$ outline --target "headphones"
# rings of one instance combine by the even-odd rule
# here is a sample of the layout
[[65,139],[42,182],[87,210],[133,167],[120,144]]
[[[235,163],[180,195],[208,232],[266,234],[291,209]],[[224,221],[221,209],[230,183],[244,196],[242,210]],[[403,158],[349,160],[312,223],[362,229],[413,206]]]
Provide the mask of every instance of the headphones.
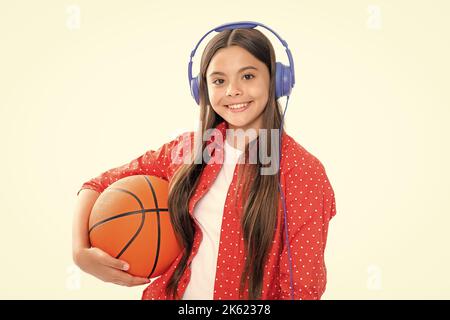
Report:
[[[194,79],[192,76],[192,60],[198,47],[204,38],[212,32],[214,31],[219,32],[226,30],[240,29],[251,29],[260,26],[272,32],[280,41],[283,45],[287,54],[289,61],[289,67],[277,61],[276,64],[276,73],[275,77],[276,87],[276,99],[286,96],[287,98],[285,111],[284,111],[281,122],[281,128],[283,128],[283,124],[285,112],[286,112],[290,94],[295,82],[294,65],[292,55],[288,47],[287,42],[280,37],[275,31],[261,23],[250,21],[240,21],[242,22],[226,23],[210,30],[201,38],[192,51],[188,65],[188,77],[191,94],[198,105],[200,104],[199,87],[199,74]],[[289,243],[288,242],[289,237],[287,225],[286,206],[284,195],[281,188],[281,182],[279,181],[278,183],[280,194],[283,200],[285,235],[285,242],[289,259],[290,287],[291,299],[294,300],[292,261]],[[279,146],[280,164],[281,160],[282,134],[280,134]]]
[[270,28],[258,22],[246,21],[242,21],[244,22],[229,23],[221,25],[207,32],[200,40],[192,51],[190,56],[190,60],[188,66],[188,76],[191,94],[198,105],[200,103],[199,90],[199,79],[200,75],[197,75],[194,79],[192,76],[192,60],[198,47],[204,38],[212,32],[214,31],[219,32],[226,30],[238,29],[239,28],[245,29],[255,28],[256,26],[260,26],[270,31],[278,38],[285,48],[289,61],[289,67],[279,62],[276,62],[276,99],[277,99],[283,96],[289,96],[295,83],[294,66],[292,56],[287,44],[277,33]]

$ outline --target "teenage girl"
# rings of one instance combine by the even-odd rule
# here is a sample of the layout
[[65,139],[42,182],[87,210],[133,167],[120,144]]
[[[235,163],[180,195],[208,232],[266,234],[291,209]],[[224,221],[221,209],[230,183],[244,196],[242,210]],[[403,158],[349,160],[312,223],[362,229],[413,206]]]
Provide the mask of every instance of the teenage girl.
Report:
[[[129,286],[149,284],[142,294],[142,299],[320,299],[326,288],[327,271],[324,258],[329,221],[336,214],[334,193],[322,163],[285,132],[282,126],[282,112],[278,101],[275,75],[277,66],[273,46],[264,34],[253,28],[223,29],[208,43],[201,57],[197,102],[200,106],[200,125],[197,132],[188,132],[165,144],[156,151],[151,150],[127,164],[107,171],[83,184],[79,192],[73,227],[73,259],[80,268],[104,281]],[[90,246],[87,227],[90,212],[100,193],[114,182],[127,176],[140,174],[153,175],[169,181],[168,205],[174,229],[184,249],[166,272],[150,283],[150,279],[134,277],[125,272],[128,268],[126,262],[114,258],[99,249]],[[268,168],[275,162],[272,156],[270,165],[260,153],[276,155],[279,149],[281,157],[275,171]],[[181,150],[192,150],[188,161],[175,161]],[[196,136],[203,137],[199,153],[191,149]],[[274,131],[281,135],[281,149],[277,139],[270,134]],[[238,134],[243,132],[257,132],[256,136]],[[257,161],[250,160],[256,154]],[[260,150],[272,150],[265,153]]]

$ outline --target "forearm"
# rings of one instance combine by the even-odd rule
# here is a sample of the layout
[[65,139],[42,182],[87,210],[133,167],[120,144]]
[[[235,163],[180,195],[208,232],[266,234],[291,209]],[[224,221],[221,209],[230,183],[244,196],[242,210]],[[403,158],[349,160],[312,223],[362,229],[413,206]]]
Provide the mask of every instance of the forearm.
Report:
[[76,262],[76,253],[82,248],[90,248],[90,243],[88,233],[88,224],[89,218],[92,208],[100,194],[99,192],[89,189],[82,189],[79,194],[77,201],[74,212],[73,220],[72,241],[72,252],[74,261]]

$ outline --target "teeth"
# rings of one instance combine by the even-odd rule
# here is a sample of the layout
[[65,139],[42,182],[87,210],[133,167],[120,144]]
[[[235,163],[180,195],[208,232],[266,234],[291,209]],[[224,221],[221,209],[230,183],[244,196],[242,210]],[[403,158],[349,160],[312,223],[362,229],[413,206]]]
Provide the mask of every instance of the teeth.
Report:
[[247,106],[248,104],[249,103],[244,103],[242,104],[238,104],[228,105],[229,108],[234,109],[239,109]]

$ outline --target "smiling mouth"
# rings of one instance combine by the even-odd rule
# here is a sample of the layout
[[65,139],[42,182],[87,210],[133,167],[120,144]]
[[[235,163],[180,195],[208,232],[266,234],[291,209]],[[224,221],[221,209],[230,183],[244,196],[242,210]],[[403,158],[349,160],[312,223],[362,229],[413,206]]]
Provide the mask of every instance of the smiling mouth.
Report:
[[247,102],[238,104],[228,105],[224,105],[228,108],[233,110],[237,110],[245,108],[251,103],[254,101],[249,101]]

